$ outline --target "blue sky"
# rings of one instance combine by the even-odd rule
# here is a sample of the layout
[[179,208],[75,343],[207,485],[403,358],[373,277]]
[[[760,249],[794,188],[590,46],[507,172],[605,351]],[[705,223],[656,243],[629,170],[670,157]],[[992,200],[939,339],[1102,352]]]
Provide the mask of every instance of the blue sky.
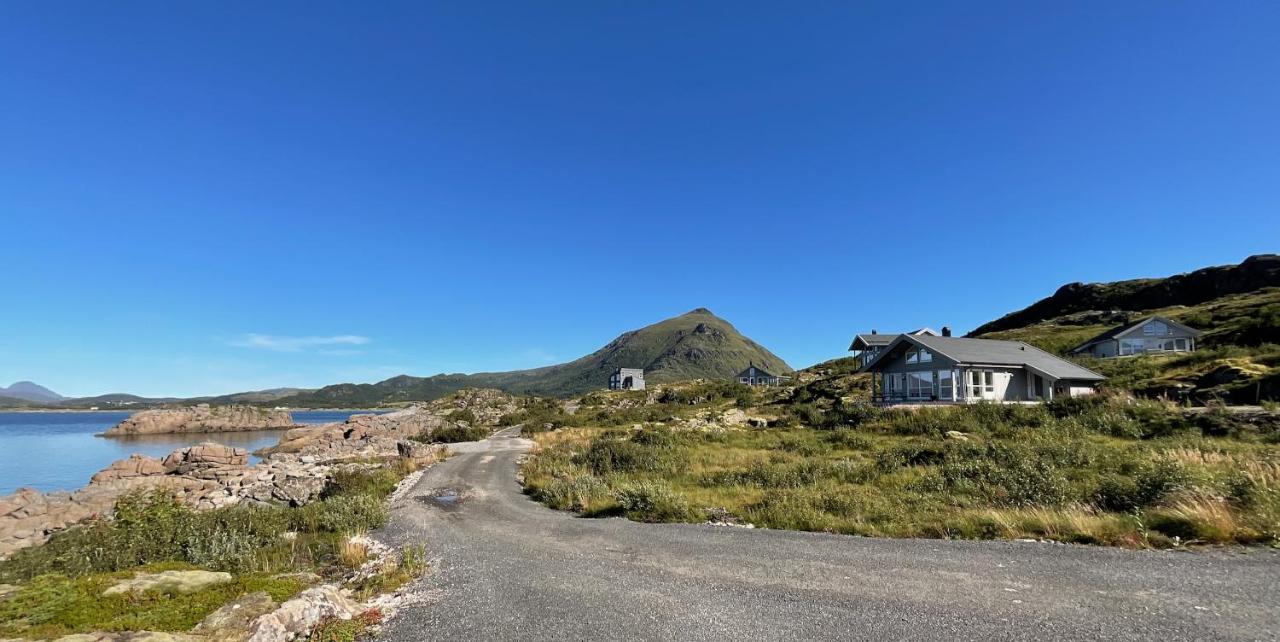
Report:
[[1049,294],[1062,283],[1167,275],[1280,248],[1280,4],[1270,2],[896,3],[683,3],[580,2],[0,3],[0,383],[29,378],[65,394],[192,395],[419,375],[532,367],[576,358],[628,330],[705,305],[798,367],[842,355],[853,332],[947,325],[963,331]]

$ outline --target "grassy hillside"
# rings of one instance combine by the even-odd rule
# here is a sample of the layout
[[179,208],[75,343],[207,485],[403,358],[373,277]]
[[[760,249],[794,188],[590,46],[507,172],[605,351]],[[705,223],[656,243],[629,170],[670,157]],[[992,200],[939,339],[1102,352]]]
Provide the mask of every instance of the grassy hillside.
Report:
[[1280,254],[1251,256],[1238,265],[1208,267],[1188,273],[1162,278],[1139,279],[1095,284],[1072,283],[1061,287],[1053,295],[977,328],[971,334],[975,336],[1025,327],[1033,324],[1087,311],[1138,311],[1180,306],[1194,306],[1227,296],[1254,292],[1265,288],[1280,287]]
[[1154,314],[1165,316],[1204,331],[1195,353],[1180,355],[1147,355],[1114,359],[1075,359],[1086,366],[1108,376],[1107,386],[1149,395],[1168,395],[1175,398],[1186,396],[1197,401],[1216,399],[1237,403],[1252,403],[1280,398],[1280,287],[1269,287],[1252,292],[1225,296],[1196,304],[1137,310],[1119,314],[1088,311],[1041,321],[1021,327],[977,335],[986,338],[1020,340],[1064,356],[1071,348],[1116,325]]
[[793,371],[783,360],[739,332],[729,323],[702,307],[688,313],[621,335],[599,350],[569,363],[528,370],[467,375],[445,374],[429,377],[398,376],[375,384],[341,384],[278,399],[274,403],[298,407],[337,406],[341,405],[362,406],[439,398],[465,387],[494,388],[514,393],[558,397],[570,396],[605,387],[610,372],[620,367],[644,368],[647,381],[657,383],[701,378],[728,379],[752,363],[777,375]]

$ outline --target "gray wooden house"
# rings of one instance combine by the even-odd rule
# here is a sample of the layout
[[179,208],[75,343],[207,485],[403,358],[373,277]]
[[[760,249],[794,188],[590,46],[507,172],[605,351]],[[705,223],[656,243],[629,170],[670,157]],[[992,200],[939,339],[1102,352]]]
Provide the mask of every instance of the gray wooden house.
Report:
[[[900,335],[896,333],[880,334],[874,329],[868,334],[857,334],[849,349],[853,352],[859,368],[865,366],[881,350],[887,346]],[[937,336],[936,332],[927,326],[905,334],[920,335],[925,334]]]
[[774,386],[780,384],[781,378],[770,373],[759,367],[755,366],[752,362],[748,368],[738,373],[736,380],[740,383],[751,385],[765,385]]
[[1081,396],[1092,394],[1105,376],[1022,342],[908,334],[900,335],[860,370],[872,374],[872,398],[876,403],[930,403],[1027,402],[1044,401],[1063,396]]
[[1200,331],[1162,316],[1150,316],[1134,322],[1115,327],[1088,340],[1071,350],[1070,354],[1089,355],[1100,358],[1105,358],[1152,353],[1170,353],[1191,352],[1195,350],[1196,339],[1204,333]]
[[645,390],[644,370],[635,368],[619,368],[609,377],[608,389],[613,390]]

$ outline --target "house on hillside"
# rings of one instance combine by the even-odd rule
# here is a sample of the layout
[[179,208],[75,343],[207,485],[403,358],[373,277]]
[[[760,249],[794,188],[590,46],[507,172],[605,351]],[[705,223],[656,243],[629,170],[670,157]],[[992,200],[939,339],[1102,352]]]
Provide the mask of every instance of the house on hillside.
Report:
[[762,385],[775,386],[779,384],[782,378],[774,375],[758,367],[751,363],[748,368],[738,373],[736,380],[741,383],[749,385]]
[[1195,339],[1202,335],[1201,331],[1161,316],[1150,316],[1134,322],[1115,327],[1086,341],[1071,350],[1070,354],[1089,355],[1100,358],[1135,355],[1149,353],[1174,353],[1195,351]]
[[645,390],[644,370],[635,368],[619,368],[609,377],[608,389],[613,390]]
[[[853,352],[859,368],[865,366],[881,350],[889,345],[899,334],[880,334],[874,329],[868,334],[857,334],[849,349]],[[929,335],[935,336],[939,334],[930,328],[924,327],[905,334],[918,335]],[[944,327],[944,331],[949,335],[949,330]]]
[[876,403],[925,403],[1026,402],[1045,401],[1064,396],[1074,397],[1092,394],[1104,376],[1023,342],[905,334],[897,337],[860,370],[872,374],[872,398]]

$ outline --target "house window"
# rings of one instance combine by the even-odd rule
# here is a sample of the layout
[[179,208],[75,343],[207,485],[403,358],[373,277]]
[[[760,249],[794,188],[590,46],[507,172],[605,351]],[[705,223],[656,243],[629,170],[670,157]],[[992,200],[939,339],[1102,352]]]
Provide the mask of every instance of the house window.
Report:
[[1145,341],[1141,339],[1124,339],[1120,341],[1120,355],[1129,355],[1140,354],[1146,351]]
[[1183,338],[1179,338],[1174,340],[1174,349],[1177,351],[1187,351],[1187,340]]
[[918,354],[917,350],[911,348],[906,354],[906,364],[914,364],[918,363]]
[[932,359],[932,354],[930,351],[923,349],[919,349],[919,363],[931,363]]
[[987,398],[994,398],[994,372],[990,370],[969,370],[967,397],[972,399]]
[[944,400],[951,400],[953,397],[953,375],[952,371],[937,371],[938,389],[938,398]]
[[1168,334],[1168,325],[1160,321],[1152,321],[1145,325],[1143,329],[1144,335],[1151,336],[1163,336]]
[[930,371],[923,372],[913,372],[907,374],[907,396],[911,398],[920,399],[932,398],[934,396],[933,377],[934,373]]

